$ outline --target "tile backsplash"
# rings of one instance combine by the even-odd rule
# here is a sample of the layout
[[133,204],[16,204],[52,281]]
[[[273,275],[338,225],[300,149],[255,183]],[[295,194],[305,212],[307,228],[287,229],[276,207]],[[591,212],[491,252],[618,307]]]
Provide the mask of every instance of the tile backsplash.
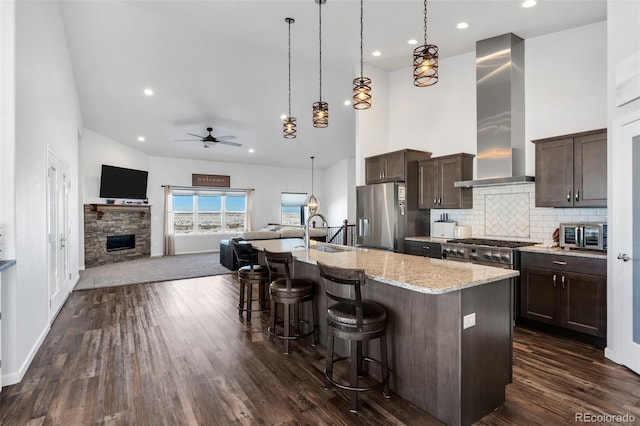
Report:
[[532,241],[545,244],[551,244],[553,232],[561,222],[607,222],[607,208],[535,208],[535,183],[480,187],[473,188],[473,209],[452,210],[438,209],[431,209],[431,222],[439,219],[441,213],[448,213],[452,219],[460,225],[468,225],[472,227],[472,235],[476,238],[490,238]]

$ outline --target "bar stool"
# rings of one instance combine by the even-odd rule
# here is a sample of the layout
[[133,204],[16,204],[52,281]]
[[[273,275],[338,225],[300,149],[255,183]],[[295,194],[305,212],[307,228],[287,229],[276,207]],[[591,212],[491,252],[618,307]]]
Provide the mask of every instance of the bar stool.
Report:
[[[350,412],[358,412],[358,392],[376,389],[382,387],[384,397],[390,398],[389,387],[389,374],[387,356],[387,341],[386,336],[387,314],[385,308],[377,303],[363,301],[361,297],[361,287],[366,281],[364,270],[333,267],[317,261],[321,278],[327,298],[338,302],[328,306],[327,317],[327,353],[325,375],[327,389],[332,384],[339,388],[350,391]],[[363,375],[363,360],[381,366],[381,380],[371,386],[358,385],[358,376]],[[350,359],[350,383],[344,384],[333,379],[333,363]],[[380,361],[363,355],[362,350],[362,342],[380,338]],[[335,337],[349,341],[350,355],[334,359],[334,341]]]
[[[270,276],[271,283],[269,288],[271,300],[270,324],[268,330],[271,342],[277,337],[284,340],[284,353],[289,354],[289,341],[312,335],[312,344],[315,345],[315,312],[313,304],[314,284],[312,280],[291,277],[291,271],[293,263],[293,258],[291,252],[271,252],[264,249],[264,254]],[[299,307],[302,302],[311,302],[311,320],[300,320]],[[276,330],[277,318],[276,307],[277,303],[283,304],[283,334],[278,334]],[[292,321],[295,325],[295,330],[291,330]],[[293,320],[290,314],[293,308]]]
[[[250,243],[232,240],[232,245],[234,253],[238,260],[239,269],[237,273],[240,285],[238,310],[240,315],[246,311],[246,321],[251,322],[251,312],[265,310],[267,306],[266,299],[266,290],[269,279],[269,274],[267,268],[261,265],[257,264],[257,257]],[[252,294],[253,284],[258,284],[258,289],[259,293],[257,299],[253,299]],[[257,300],[261,309],[252,309],[252,302]]]

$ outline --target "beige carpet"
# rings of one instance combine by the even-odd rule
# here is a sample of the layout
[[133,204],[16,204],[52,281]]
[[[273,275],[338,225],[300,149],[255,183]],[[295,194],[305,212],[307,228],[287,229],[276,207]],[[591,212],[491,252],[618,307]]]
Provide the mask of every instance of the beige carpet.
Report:
[[193,254],[145,258],[111,264],[90,268],[80,272],[80,278],[73,291],[105,287],[118,286],[132,284],[175,280],[232,273],[229,269],[221,265],[219,261],[219,253],[205,253],[201,254]]

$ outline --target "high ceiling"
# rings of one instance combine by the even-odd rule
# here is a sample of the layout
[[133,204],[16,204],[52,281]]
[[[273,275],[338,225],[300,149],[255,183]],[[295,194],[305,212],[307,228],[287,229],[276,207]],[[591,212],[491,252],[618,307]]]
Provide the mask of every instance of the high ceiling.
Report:
[[[343,102],[351,97],[352,81],[359,67],[359,2],[355,0],[329,0],[322,6],[323,98],[330,106],[329,128],[313,129],[311,122],[312,103],[318,100],[318,6],[314,0],[142,1],[61,0],[61,9],[85,127],[151,155],[218,161],[274,165],[288,167],[308,167],[310,155],[316,155],[316,168],[323,169],[343,158],[355,156],[355,125],[357,112]],[[525,39],[606,19],[606,0],[539,0],[537,7],[522,9],[520,0],[481,1],[432,0],[428,4],[428,42],[438,45],[441,58],[473,51],[477,40],[512,32]],[[407,44],[409,38],[423,42],[423,1],[367,0],[364,4],[364,58],[366,64],[390,70],[407,68],[407,82],[411,85],[411,54],[414,47]],[[289,140],[283,139],[281,115],[287,113],[287,16],[297,20],[292,26],[292,114],[298,120],[298,138]],[[187,133],[205,135],[208,125],[214,128],[213,135],[235,135],[242,147],[219,145],[206,149],[201,142],[175,142],[179,139],[190,139]],[[456,24],[461,21],[469,22],[469,29],[457,30]],[[154,96],[143,95],[144,88],[153,88]],[[375,49],[383,53],[378,58],[370,55]],[[375,108],[375,81],[373,81],[373,103]],[[145,136],[145,142],[138,142],[138,136]]]

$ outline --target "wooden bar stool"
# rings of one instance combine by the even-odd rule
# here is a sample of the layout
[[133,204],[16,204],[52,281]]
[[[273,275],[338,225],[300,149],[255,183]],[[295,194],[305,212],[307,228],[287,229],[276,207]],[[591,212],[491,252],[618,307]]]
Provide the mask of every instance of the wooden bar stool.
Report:
[[[270,252],[264,249],[264,254],[270,276],[271,283],[269,289],[271,300],[270,324],[268,330],[272,342],[276,337],[284,340],[284,353],[289,354],[289,341],[312,335],[312,344],[315,345],[315,312],[313,304],[314,284],[312,280],[291,277],[293,258],[291,252]],[[311,302],[311,318],[306,320],[300,320],[299,307],[302,302]],[[277,303],[283,304],[283,334],[278,334],[276,330],[277,318],[276,307]],[[292,322],[295,326],[292,331]]]
[[[332,384],[342,389],[350,391],[350,412],[358,412],[358,392],[376,389],[382,387],[384,396],[389,399],[389,375],[387,355],[387,341],[386,336],[387,314],[385,308],[377,303],[363,301],[361,297],[361,287],[366,281],[364,270],[334,267],[318,262],[317,263],[327,298],[337,302],[328,306],[327,317],[327,353],[325,375],[327,389]],[[363,375],[363,361],[376,364],[381,367],[381,380],[371,386],[358,385],[358,376]],[[350,359],[350,384],[340,383],[333,378],[333,363]],[[362,350],[362,342],[380,338],[380,361],[363,355]],[[350,355],[334,359],[334,340],[336,338],[348,340],[350,344]]]
[[[234,253],[238,260],[238,278],[240,282],[239,301],[238,307],[239,315],[246,311],[246,321],[251,322],[251,313],[267,309],[266,296],[266,287],[269,280],[269,274],[267,268],[261,265],[257,264],[257,254],[250,243],[233,240],[232,243]],[[258,284],[258,298],[254,299],[252,295],[253,285]],[[261,309],[252,309],[252,303],[257,300]]]

